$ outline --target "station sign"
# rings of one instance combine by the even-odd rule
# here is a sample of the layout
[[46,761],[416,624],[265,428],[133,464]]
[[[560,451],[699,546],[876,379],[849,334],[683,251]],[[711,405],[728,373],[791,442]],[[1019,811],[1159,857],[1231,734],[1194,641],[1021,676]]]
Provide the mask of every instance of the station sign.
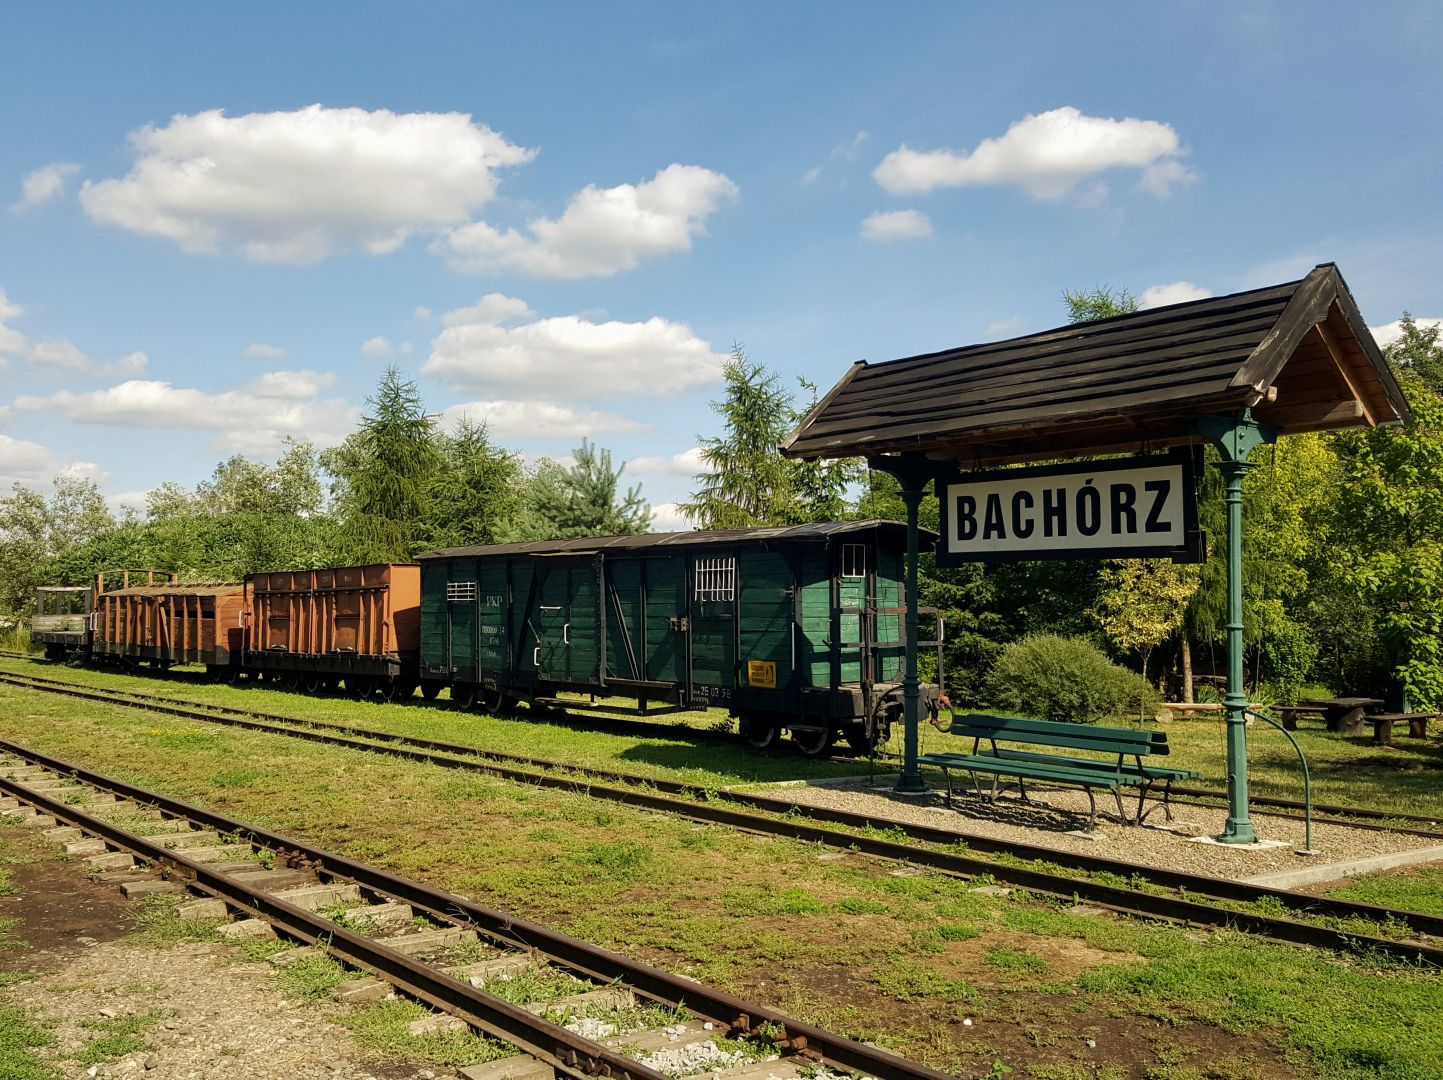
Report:
[[938,478],[942,536],[937,545],[938,566],[955,566],[968,563],[1058,559],[1165,558],[1177,562],[1202,562],[1204,546],[1197,522],[1198,448],[1186,448],[1165,454],[959,474]]

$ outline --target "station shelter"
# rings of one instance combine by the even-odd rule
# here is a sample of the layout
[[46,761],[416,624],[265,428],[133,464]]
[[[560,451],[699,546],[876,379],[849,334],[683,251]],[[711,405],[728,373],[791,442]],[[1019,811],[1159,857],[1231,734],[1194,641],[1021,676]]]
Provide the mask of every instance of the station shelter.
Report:
[[[1336,265],[1323,263],[1299,280],[1224,296],[1159,307],[1005,340],[880,362],[857,361],[779,448],[785,456],[809,460],[863,456],[871,467],[897,476],[908,512],[904,765],[897,789],[917,792],[924,787],[918,768],[917,579],[917,510],[927,484],[941,487],[952,476],[1021,464],[1161,453],[1177,447],[1216,446],[1227,497],[1228,642],[1227,725],[1229,816],[1221,842],[1246,843],[1256,841],[1248,810],[1245,690],[1243,685],[1242,484],[1252,450],[1283,435],[1400,423],[1407,417],[1408,406]],[[1100,557],[1096,550],[1070,557]],[[1058,550],[1038,557],[1069,556]]]

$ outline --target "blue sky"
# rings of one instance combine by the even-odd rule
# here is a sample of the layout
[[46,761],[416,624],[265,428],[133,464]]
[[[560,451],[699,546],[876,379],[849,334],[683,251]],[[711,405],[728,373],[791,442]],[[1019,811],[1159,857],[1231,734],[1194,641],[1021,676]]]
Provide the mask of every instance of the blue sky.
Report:
[[720,362],[734,341],[786,378],[831,386],[855,358],[880,360],[1048,328],[1065,320],[1060,291],[1106,283],[1161,303],[1293,279],[1321,260],[1338,262],[1371,325],[1443,315],[1442,4],[1416,3],[858,4],[775,4],[7,5],[0,49],[0,482],[43,487],[61,469],[93,476],[119,506],[167,478],[194,485],[232,451],[271,459],[284,434],[340,439],[388,362],[416,377],[433,412],[486,419],[497,442],[530,456],[565,456],[584,433],[614,451],[669,525],[669,505],[690,491],[697,435],[714,434]]

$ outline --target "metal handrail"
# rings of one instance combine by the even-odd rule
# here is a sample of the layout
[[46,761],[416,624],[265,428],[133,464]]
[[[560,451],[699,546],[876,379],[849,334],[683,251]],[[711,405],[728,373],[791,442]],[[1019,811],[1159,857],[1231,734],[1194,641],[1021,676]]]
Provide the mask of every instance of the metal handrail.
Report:
[[1304,783],[1305,835],[1305,851],[1310,853],[1314,851],[1311,838],[1312,818],[1312,809],[1310,771],[1306,758],[1299,744],[1290,731],[1279,722],[1250,708],[1245,708],[1246,715],[1252,716],[1273,726],[1285,736],[1295,749],[1302,767]]

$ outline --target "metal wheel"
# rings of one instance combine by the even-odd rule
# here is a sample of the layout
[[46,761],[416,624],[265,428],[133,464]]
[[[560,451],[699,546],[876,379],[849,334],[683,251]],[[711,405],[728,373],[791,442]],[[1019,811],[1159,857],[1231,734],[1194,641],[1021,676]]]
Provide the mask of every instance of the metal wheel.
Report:
[[315,696],[320,694],[326,690],[326,679],[324,675],[317,673],[307,673],[302,681],[302,688],[307,694]]
[[790,728],[790,739],[805,756],[814,757],[825,754],[831,745],[836,732],[830,725],[819,728]]
[[883,723],[877,726],[876,730],[869,737],[865,724],[852,724],[845,729],[844,736],[848,745],[856,752],[860,754],[870,754],[890,738],[890,724]]
[[355,700],[365,700],[369,698],[376,692],[376,682],[370,676],[357,675],[353,676],[349,675],[345,678],[345,688]]
[[776,722],[768,716],[753,714],[741,714],[738,721],[739,732],[743,740],[749,745],[758,749],[765,749],[776,743],[780,730]]
[[422,680],[420,688],[423,699],[427,701],[434,701],[439,695],[445,684],[438,681],[428,680]]
[[451,685],[451,700],[457,708],[468,710],[474,706],[477,697],[475,684],[467,683],[456,683]]

